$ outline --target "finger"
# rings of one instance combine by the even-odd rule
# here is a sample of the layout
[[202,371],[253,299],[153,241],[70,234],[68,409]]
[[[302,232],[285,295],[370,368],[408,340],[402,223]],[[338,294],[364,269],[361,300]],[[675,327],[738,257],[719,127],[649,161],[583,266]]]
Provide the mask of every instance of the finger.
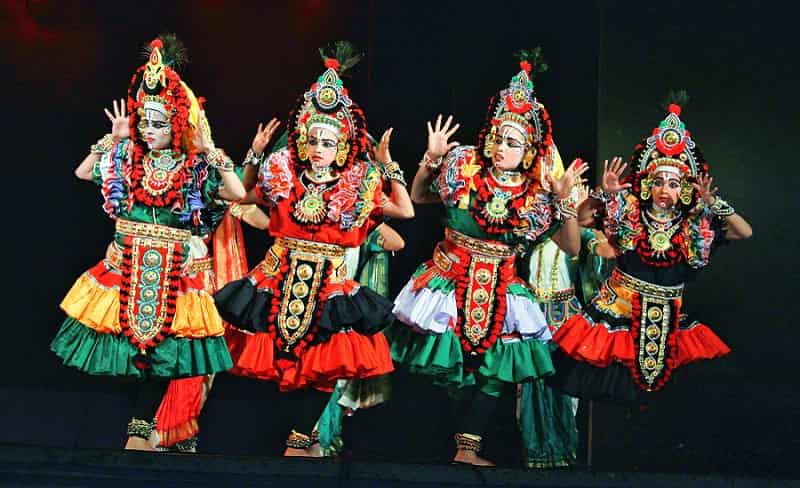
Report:
[[433,133],[433,129],[429,120],[427,123],[428,136],[429,135],[430,137]]
[[274,124],[273,122],[271,129],[270,130],[270,134],[271,136],[280,125],[282,123],[277,119],[273,119]]
[[263,124],[261,123],[259,123],[257,131],[257,136],[260,136],[262,134],[263,130]]
[[450,125],[452,122],[452,115],[449,115],[447,118],[443,127],[442,130],[446,132],[449,130]]
[[620,186],[623,188],[629,188],[633,185],[630,183],[626,183]]
[[702,187],[698,184],[696,183],[690,183],[692,184],[690,185],[698,191],[702,191]]
[[718,187],[715,187],[710,193],[711,195],[715,195],[718,191],[719,190]]
[[126,116],[127,109],[126,105],[125,100],[121,98],[120,101],[120,112],[122,117]]
[[628,163],[623,163],[619,169],[616,173],[618,176],[625,172],[626,167],[627,169]]
[[454,127],[449,130],[446,134],[446,135],[448,138],[452,136],[460,127],[460,124],[456,123]]
[[603,173],[604,174],[608,172],[608,159],[604,160]]
[[460,142],[455,141],[450,143],[449,143],[447,147],[449,152],[450,148],[451,149],[460,145]]
[[114,118],[110,111],[106,108],[104,108],[104,111],[109,120],[113,123],[115,119]]
[[436,132],[440,132],[441,128],[442,116],[440,113],[437,118],[435,126],[435,130]]

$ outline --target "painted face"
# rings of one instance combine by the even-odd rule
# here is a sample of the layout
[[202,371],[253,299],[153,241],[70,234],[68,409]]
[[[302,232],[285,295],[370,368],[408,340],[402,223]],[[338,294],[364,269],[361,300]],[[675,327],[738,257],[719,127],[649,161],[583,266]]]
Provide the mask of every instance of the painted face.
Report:
[[150,149],[157,150],[168,148],[172,141],[172,128],[164,106],[159,104],[147,105],[144,116],[140,120],[138,127],[140,135]]
[[662,171],[655,174],[653,180],[651,192],[654,205],[662,209],[669,209],[674,207],[677,203],[681,188],[681,180],[676,174],[669,172]]
[[500,132],[499,136],[496,140],[492,150],[492,160],[494,165],[497,169],[505,171],[517,169],[524,156],[526,150],[525,137],[519,130],[509,126],[502,126]]
[[313,127],[309,132],[307,146],[309,159],[313,167],[326,167],[331,165],[336,157],[338,137],[336,133],[321,127]]

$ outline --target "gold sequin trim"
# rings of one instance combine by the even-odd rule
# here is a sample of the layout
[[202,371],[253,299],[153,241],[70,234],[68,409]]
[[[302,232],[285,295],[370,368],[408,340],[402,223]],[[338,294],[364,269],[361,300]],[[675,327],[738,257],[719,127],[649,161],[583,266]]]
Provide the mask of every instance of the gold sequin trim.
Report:
[[122,219],[116,220],[116,232],[125,235],[136,237],[153,238],[165,240],[183,242],[188,241],[191,237],[191,232],[185,229],[181,229],[165,226],[140,222],[135,222]]
[[478,254],[486,256],[504,258],[509,258],[514,256],[514,251],[512,247],[495,241],[491,241],[473,238],[453,230],[449,228],[445,228],[445,238],[458,246]]

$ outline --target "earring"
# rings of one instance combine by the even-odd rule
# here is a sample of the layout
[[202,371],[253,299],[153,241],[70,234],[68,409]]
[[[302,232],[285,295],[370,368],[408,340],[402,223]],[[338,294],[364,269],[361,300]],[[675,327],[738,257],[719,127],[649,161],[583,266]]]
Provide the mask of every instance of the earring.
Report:
[[692,202],[693,189],[692,185],[684,179],[681,183],[680,200],[683,204],[688,206]]
[[308,159],[307,144],[307,135],[306,128],[303,124],[299,129],[299,134],[296,143],[297,147],[298,157],[301,161],[305,161]]
[[344,142],[346,140],[343,138],[337,143],[337,151],[335,159],[337,164],[340,168],[344,166],[347,160],[348,155],[350,150],[350,145]]
[[491,158],[493,149],[496,139],[496,135],[497,127],[493,125],[490,131],[485,138],[483,155],[488,158]]
[[651,196],[651,190],[652,180],[650,176],[649,176],[641,180],[640,185],[641,187],[640,192],[640,196],[642,200],[648,200]]
[[522,164],[524,169],[527,170],[531,167],[533,161],[536,153],[536,149],[532,148],[531,150],[527,151],[523,159]]

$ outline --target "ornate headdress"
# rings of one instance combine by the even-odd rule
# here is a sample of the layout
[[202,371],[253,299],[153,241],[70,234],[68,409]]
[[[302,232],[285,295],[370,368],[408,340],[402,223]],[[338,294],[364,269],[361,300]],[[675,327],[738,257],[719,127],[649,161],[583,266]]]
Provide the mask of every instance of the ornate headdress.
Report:
[[128,94],[128,110],[130,114],[131,138],[136,142],[138,138],[136,130],[139,120],[143,117],[147,109],[165,111],[171,122],[173,137],[172,149],[181,153],[182,145],[188,139],[189,131],[197,128],[200,120],[200,104],[191,89],[181,79],[176,70],[186,62],[186,50],[181,41],[173,34],[161,34],[145,47],[144,53],[147,57],[147,62],[137,70],[132,79]]
[[360,60],[361,54],[355,54],[352,45],[346,42],[335,42],[332,53],[326,53],[325,49],[320,49],[326,70],[300,99],[290,118],[294,125],[290,129],[288,143],[294,162],[305,162],[308,158],[307,148],[308,134],[312,128],[320,127],[335,133],[338,139],[335,161],[339,169],[347,166],[367,147],[366,128],[366,121],[362,110],[349,96],[340,76]]
[[644,200],[650,199],[653,180],[657,173],[666,172],[676,175],[681,181],[680,203],[688,207],[694,204],[694,189],[691,184],[701,174],[708,173],[708,165],[703,156],[680,117],[682,110],[681,105],[685,106],[688,101],[688,96],[685,91],[669,93],[667,108],[668,114],[653,131],[651,135],[645,138],[635,149],[632,160],[638,171],[634,176],[634,190],[638,197]]
[[547,155],[552,144],[552,128],[548,112],[536,99],[532,78],[536,73],[545,71],[549,68],[543,59],[540,47],[528,51],[524,50],[515,53],[520,61],[521,71],[511,78],[509,85],[491,99],[485,123],[479,135],[478,146],[481,154],[486,158],[490,158],[498,134],[504,126],[513,127],[525,136],[525,141],[528,149],[522,161],[522,169],[531,176],[536,175],[535,170],[542,158]]

